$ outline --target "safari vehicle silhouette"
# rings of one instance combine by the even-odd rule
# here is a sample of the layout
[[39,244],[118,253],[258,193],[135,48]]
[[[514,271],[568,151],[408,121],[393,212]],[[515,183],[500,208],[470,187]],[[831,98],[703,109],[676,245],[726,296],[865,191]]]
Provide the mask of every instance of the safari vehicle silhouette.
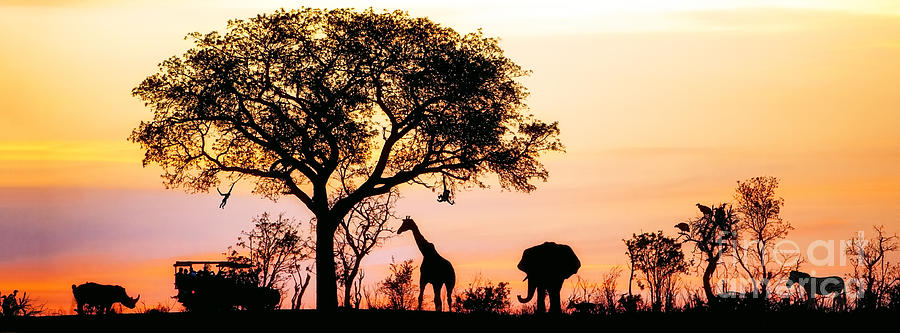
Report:
[[[252,265],[225,261],[176,261],[174,265],[175,271],[175,287],[179,293],[174,297],[187,311],[198,312],[225,311],[241,309],[254,311],[265,310],[272,310],[278,308],[282,297],[277,289],[259,286],[259,280],[256,269]],[[199,265],[203,265],[199,271],[193,268]],[[210,268],[216,266],[215,272]]]

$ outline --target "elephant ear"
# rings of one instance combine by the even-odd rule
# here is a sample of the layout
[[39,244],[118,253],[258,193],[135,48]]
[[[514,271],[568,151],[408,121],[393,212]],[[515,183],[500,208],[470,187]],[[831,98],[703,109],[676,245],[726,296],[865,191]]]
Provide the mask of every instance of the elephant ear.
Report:
[[533,269],[539,265],[538,262],[539,261],[537,253],[540,250],[537,250],[538,246],[534,246],[523,251],[523,254],[521,259],[517,266],[518,269],[528,274],[533,271]]
[[557,262],[559,266],[559,271],[564,279],[568,278],[577,273],[581,266],[580,261],[572,249],[567,245],[559,244],[557,250]]

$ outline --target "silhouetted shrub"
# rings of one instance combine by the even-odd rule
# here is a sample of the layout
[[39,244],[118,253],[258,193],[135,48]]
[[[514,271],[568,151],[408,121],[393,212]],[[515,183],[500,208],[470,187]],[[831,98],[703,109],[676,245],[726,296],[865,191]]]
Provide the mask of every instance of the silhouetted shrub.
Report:
[[489,313],[502,314],[509,313],[510,302],[509,297],[510,292],[507,282],[501,282],[494,286],[490,281],[486,285],[478,286],[470,285],[468,289],[463,290],[461,294],[456,296],[454,306],[457,312],[472,313]]
[[887,293],[887,303],[886,305],[888,309],[895,310],[900,310],[900,280],[895,280],[888,289],[886,293]]
[[142,308],[140,311],[141,313],[150,314],[154,314],[167,313],[172,312],[173,304],[169,303],[157,303],[155,306],[149,307],[142,303]]
[[855,303],[857,310],[874,310],[882,307],[889,306],[892,290],[896,281],[900,278],[900,266],[887,260],[893,252],[900,251],[900,238],[895,234],[889,234],[883,226],[874,226],[874,232],[868,239],[861,233],[850,239],[846,251],[848,262],[853,271],[846,275],[850,278],[847,285],[849,293],[855,294]]
[[415,267],[410,259],[406,259],[400,263],[392,262],[390,266],[391,274],[385,280],[380,283],[379,290],[387,297],[388,301],[387,308],[396,310],[411,309],[415,303],[415,291],[416,287],[412,282],[412,278]]
[[603,303],[603,291],[601,286],[583,279],[577,275],[576,281],[566,303],[566,309],[575,315],[589,315],[605,313],[607,308]]
[[624,312],[629,313],[636,312],[643,309],[644,305],[641,295],[634,295],[622,294],[618,301],[618,305],[622,308]]
[[769,303],[769,299],[761,297],[760,295],[752,292],[726,292],[718,294],[716,304],[716,309],[724,311],[764,311],[777,309],[777,304],[784,306],[791,305],[791,301],[781,302],[779,297],[774,296]]
[[708,309],[708,302],[704,299],[705,291],[701,290],[690,291],[689,289],[687,298],[681,309],[683,311],[695,311],[704,310]]

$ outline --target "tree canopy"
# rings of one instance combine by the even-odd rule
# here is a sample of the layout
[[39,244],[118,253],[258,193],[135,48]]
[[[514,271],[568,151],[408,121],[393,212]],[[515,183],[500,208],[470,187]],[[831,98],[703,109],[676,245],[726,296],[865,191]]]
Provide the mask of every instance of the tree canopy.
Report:
[[297,11],[282,11],[245,20],[231,20],[225,33],[190,34],[196,45],[185,53],[160,63],[160,71],[144,80],[133,92],[154,110],[154,120],[141,123],[130,138],[146,150],[144,163],[163,166],[167,185],[205,192],[220,181],[219,174],[233,172],[257,176],[256,191],[269,197],[290,193],[310,205],[315,195],[300,186],[321,184],[345,175],[346,194],[383,194],[394,185],[420,180],[423,175],[439,174],[457,182],[477,182],[487,172],[497,173],[502,186],[524,191],[534,190],[531,178],[545,179],[548,173],[536,159],[538,152],[561,149],[556,123],[546,124],[522,113],[526,89],[515,79],[527,73],[505,56],[495,40],[477,33],[461,35],[426,19],[412,18],[403,12],[378,13],[370,11],[304,9]]
[[224,180],[253,180],[256,193],[272,198],[290,194],[305,204],[317,217],[317,262],[318,276],[320,286],[326,269],[333,285],[334,266],[319,259],[325,253],[332,254],[332,238],[339,220],[364,198],[384,194],[400,184],[411,183],[454,190],[461,186],[484,186],[484,175],[495,174],[503,188],[528,192],[535,189],[533,180],[546,180],[548,172],[537,159],[542,152],[562,150],[557,124],[543,122],[524,112],[527,92],[518,79],[528,73],[504,55],[496,39],[485,37],[479,32],[462,35],[426,18],[413,18],[403,11],[385,12],[345,9],[324,10],[308,8],[255,16],[246,20],[231,20],[224,33],[189,34],[195,45],[184,54],[164,60],[157,71],[132,90],[153,112],[153,120],[141,122],[129,138],[145,149],[144,163],[162,166],[165,185],[203,193]]
[[655,311],[662,309],[664,303],[668,311],[672,306],[674,290],[678,274],[686,271],[687,267],[681,245],[676,239],[665,236],[661,231],[654,233],[633,234],[632,239],[624,240],[627,248],[627,254],[633,267],[643,272],[645,280],[650,289],[651,301]]

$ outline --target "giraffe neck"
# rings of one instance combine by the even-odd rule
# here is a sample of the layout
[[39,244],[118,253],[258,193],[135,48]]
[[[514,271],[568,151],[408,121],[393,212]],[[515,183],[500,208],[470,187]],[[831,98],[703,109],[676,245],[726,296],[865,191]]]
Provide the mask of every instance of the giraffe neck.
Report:
[[431,245],[424,237],[419,230],[417,226],[410,229],[412,232],[418,248],[419,248],[420,252],[424,255],[433,251],[433,246],[428,246]]

